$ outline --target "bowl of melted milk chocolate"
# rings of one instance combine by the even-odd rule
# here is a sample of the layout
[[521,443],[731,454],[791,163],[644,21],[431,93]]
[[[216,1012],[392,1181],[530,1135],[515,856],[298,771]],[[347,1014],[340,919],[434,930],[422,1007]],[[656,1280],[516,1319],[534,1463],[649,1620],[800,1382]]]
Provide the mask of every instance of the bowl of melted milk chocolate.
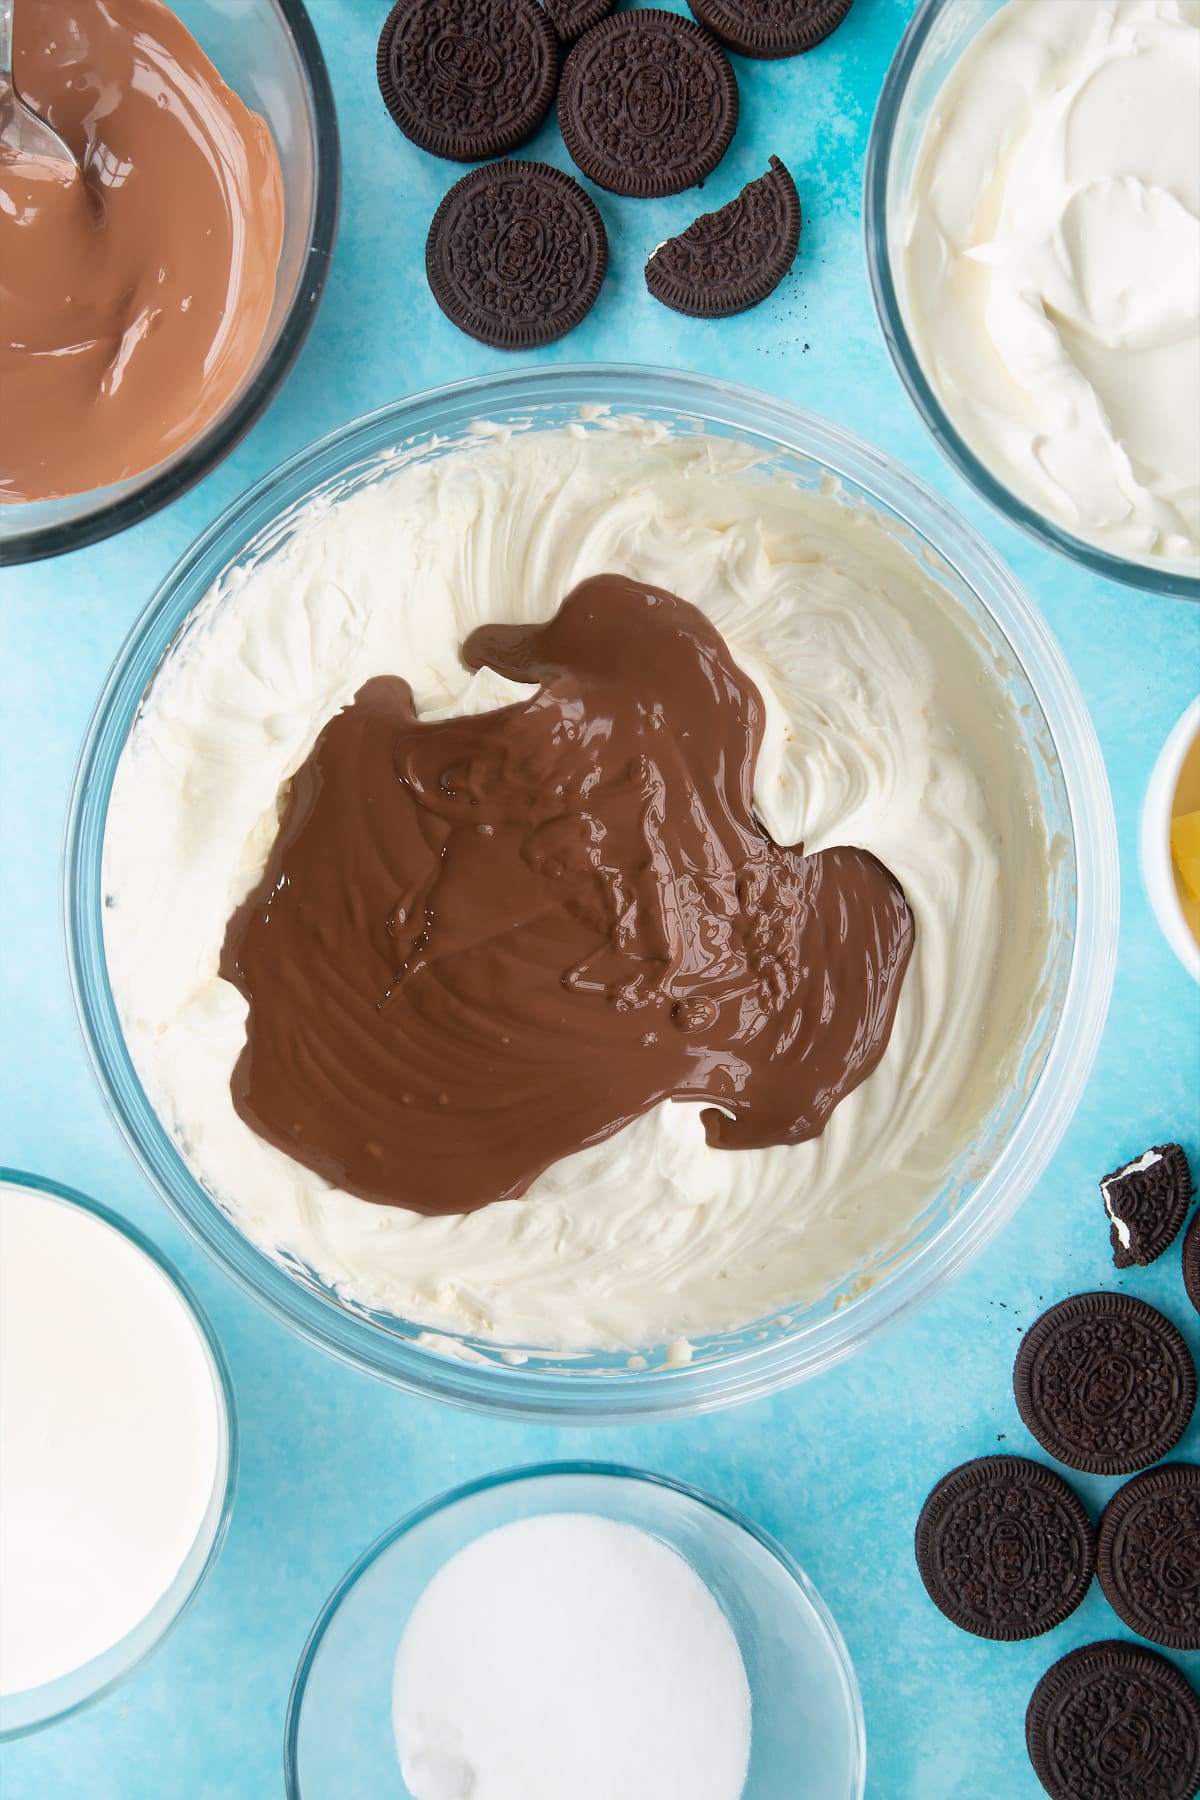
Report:
[[236,8],[204,0],[22,0],[15,10],[14,81],[25,102],[57,131],[75,159],[71,166],[0,150],[0,563],[17,562],[80,547],[137,521],[194,483],[232,448],[276,392],[300,349],[321,295],[336,230],[339,161],[332,93],[313,29],[300,0],[246,0]]
[[942,502],[838,428],[753,393],[699,377],[601,367],[494,376],[399,403],[328,438],[266,479],[194,546],[135,628],[100,703],[79,768],[67,862],[71,956],[84,1031],[116,1116],[162,1194],[234,1277],[298,1331],[396,1383],[493,1410],[588,1420],[713,1406],[770,1390],[845,1355],[947,1280],[1016,1211],[1077,1103],[1108,1004],[1116,920],[1116,859],[1110,802],[1091,724],[1057,647],[1004,566]]

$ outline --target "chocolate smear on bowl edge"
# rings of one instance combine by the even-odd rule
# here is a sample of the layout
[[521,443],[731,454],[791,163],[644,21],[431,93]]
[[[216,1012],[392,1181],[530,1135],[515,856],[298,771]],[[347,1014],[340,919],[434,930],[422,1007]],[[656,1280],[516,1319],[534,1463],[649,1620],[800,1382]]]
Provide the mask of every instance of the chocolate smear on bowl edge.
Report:
[[800,243],[801,204],[790,173],[780,159],[772,155],[768,172],[747,185],[726,207],[699,216],[684,232],[658,246],[645,265],[645,282],[651,295],[669,308],[690,316],[715,318],[735,315],[762,302],[778,287],[791,268]]
[[1099,1186],[1109,1221],[1114,1265],[1119,1269],[1152,1263],[1167,1249],[1183,1226],[1194,1189],[1186,1154],[1178,1143],[1154,1146],[1132,1161],[1101,1179]]
[[247,1040],[231,1080],[235,1108],[254,1131],[321,1175],[365,1199],[435,1214],[459,1213],[522,1194],[547,1166],[610,1135],[664,1099],[698,1102],[708,1144],[730,1150],[800,1142],[819,1134],[837,1103],[872,1072],[886,1049],[915,932],[903,890],[874,856],[852,847],[813,854],[774,844],[753,814],[753,779],[764,728],[764,701],[705,615],[678,596],[610,574],[581,582],[545,624],[480,626],[464,642],[464,662],[537,687],[531,698],[474,716],[419,720],[408,683],[397,676],[374,677],[326,727],[293,779],[264,875],[227,925],[220,971],[248,1000]]

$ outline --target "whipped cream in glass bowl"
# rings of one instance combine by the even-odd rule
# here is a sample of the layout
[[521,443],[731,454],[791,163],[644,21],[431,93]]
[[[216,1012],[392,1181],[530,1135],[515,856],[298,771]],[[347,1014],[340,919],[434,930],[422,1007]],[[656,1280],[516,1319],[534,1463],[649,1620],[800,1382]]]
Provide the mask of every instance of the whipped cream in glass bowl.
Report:
[[924,0],[901,42],[882,91],[868,151],[864,212],[869,272],[885,340],[912,399],[954,467],[1014,523],[1104,576],[1183,597],[1200,598],[1200,127],[1200,7],[1192,0]]
[[[660,370],[578,367],[487,377],[399,403],[333,434],[267,479],[196,543],[133,632],[99,704],[79,770],[68,850],[69,933],[77,1006],[110,1103],[154,1183],[223,1264],[293,1326],[362,1367],[444,1398],[538,1416],[593,1419],[712,1406],[764,1391],[843,1356],[949,1276],[1024,1198],[1069,1119],[1099,1037],[1110,985],[1116,921],[1116,860],[1108,792],[1090,721],[1046,626],[987,548],[933,495],[838,429],[743,389]],[[682,593],[719,631],[766,706],[753,807],[775,844],[854,845],[891,869],[913,908],[917,936],[887,1052],[814,1139],[734,1152],[707,1143],[698,1106],[668,1102],[547,1169],[517,1198],[441,1215],[359,1198],[251,1130],[232,1102],[231,1076],[246,1038],[246,1001],[219,968],[227,921],[263,877],[291,782],[329,721],[380,674],[410,681],[418,715],[445,720],[515,700],[521,690],[463,662],[462,642],[481,626],[542,623],[577,584],[605,573]]]
[[219,1556],[233,1505],[238,1459],[237,1419],[229,1371],[211,1327],[178,1273],[131,1224],[78,1192],[29,1173],[0,1168],[0,1585],[5,1599],[0,1628],[0,1742],[40,1730],[98,1700],[136,1670],[180,1620]]

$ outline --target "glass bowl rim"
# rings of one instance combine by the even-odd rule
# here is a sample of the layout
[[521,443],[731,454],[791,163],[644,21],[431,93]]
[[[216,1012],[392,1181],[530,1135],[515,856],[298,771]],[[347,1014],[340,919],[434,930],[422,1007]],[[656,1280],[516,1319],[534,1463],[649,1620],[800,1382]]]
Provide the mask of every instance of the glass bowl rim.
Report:
[[[845,1357],[942,1286],[1007,1222],[1042,1171],[1072,1117],[1097,1049],[1113,980],[1119,907],[1117,844],[1111,796],[1095,732],[1075,680],[1046,622],[1000,559],[970,524],[908,471],[843,429],[798,408],[719,379],[638,365],[544,365],[467,379],[394,402],[326,434],[265,476],[216,519],[175,564],[126,638],[103,686],[81,748],[68,806],[63,855],[66,952],[76,1013],[102,1093],[141,1169],[183,1224],[224,1269],[275,1316],[329,1352],[408,1391],[510,1417],[595,1424],[710,1410],[772,1391]],[[104,957],[99,882],[105,818],[115,765],[152,672],[187,614],[163,637],[163,617],[196,569],[220,570],[255,534],[331,473],[318,476],[315,466],[336,455],[340,469],[356,466],[349,453],[404,441],[405,431],[435,433],[429,415],[441,408],[452,425],[487,418],[489,409],[598,401],[632,411],[653,406],[753,435],[840,474],[906,524],[966,581],[1019,663],[1052,730],[1072,821],[1077,873],[1076,917],[1062,1014],[1039,1078],[997,1159],[933,1235],[882,1280],[832,1312],[771,1344],[741,1347],[717,1360],[644,1372],[624,1369],[593,1377],[472,1362],[393,1337],[301,1283],[243,1234],[192,1174],[140,1086],[117,1019]],[[264,504],[271,512],[250,530]]]
[[306,86],[314,149],[313,192],[306,246],[291,302],[260,368],[235,401],[156,475],[151,469],[144,484],[114,503],[96,505],[72,519],[55,524],[38,524],[0,539],[0,568],[38,561],[85,548],[117,534],[147,518],[195,486],[243,440],[277,394],[296,361],[314,323],[332,262],[340,207],[341,163],[340,140],[332,85],[316,32],[302,0],[270,0],[294,44]]
[[[0,1744],[27,1736],[59,1722],[101,1701],[144,1666],[176,1629],[208,1579],[220,1555],[229,1526],[237,1488],[240,1456],[238,1415],[231,1372],[215,1328],[188,1281],[165,1253],[132,1222],[74,1187],[31,1172],[0,1164],[0,1185],[24,1188],[66,1203],[97,1219],[139,1250],[169,1283],[190,1317],[209,1359],[218,1411],[219,1451],[213,1498],[221,1493],[208,1550],[189,1584],[145,1642],[140,1641],[147,1622],[169,1597],[179,1578],[177,1574],[152,1609],[121,1638],[87,1662],[47,1682],[0,1698]],[[16,1701],[30,1702],[13,1725],[2,1724],[2,1712]],[[115,1660],[119,1663],[93,1687],[87,1687],[88,1671]],[[201,1541],[212,1506],[212,1499],[193,1546]],[[222,1434],[225,1464],[224,1479],[220,1480],[220,1454]],[[29,1710],[40,1695],[44,1710]]]
[[779,1541],[741,1511],[693,1485],[667,1475],[617,1463],[575,1459],[514,1466],[450,1488],[406,1514],[374,1540],[354,1561],[327,1597],[306,1639],[289,1695],[284,1736],[284,1774],[287,1800],[303,1800],[298,1761],[298,1733],[307,1683],[326,1632],[346,1597],[382,1554],[427,1520],[483,1493],[548,1478],[628,1481],[660,1488],[686,1500],[745,1533],[775,1559],[814,1614],[831,1651],[840,1676],[852,1738],[852,1800],[861,1800],[865,1790],[867,1743],[862,1697],[854,1665],[835,1617],[804,1569]]
[[886,72],[869,133],[865,163],[862,211],[864,249],[868,278],[880,330],[900,382],[937,447],[955,472],[1005,519],[1034,540],[1104,578],[1139,590],[1200,602],[1200,570],[1193,576],[1176,565],[1147,563],[1108,552],[1056,524],[1000,481],[971,449],[947,413],[925,373],[904,318],[892,265],[888,236],[887,192],[895,134],[911,78],[927,42],[944,14],[964,0],[922,0],[906,28]]
[[1192,743],[1200,739],[1200,691],[1174,722],[1156,757],[1141,802],[1138,830],[1140,872],[1148,903],[1162,936],[1192,980],[1200,984],[1200,943],[1193,937],[1176,890],[1170,834],[1173,803],[1179,780]]

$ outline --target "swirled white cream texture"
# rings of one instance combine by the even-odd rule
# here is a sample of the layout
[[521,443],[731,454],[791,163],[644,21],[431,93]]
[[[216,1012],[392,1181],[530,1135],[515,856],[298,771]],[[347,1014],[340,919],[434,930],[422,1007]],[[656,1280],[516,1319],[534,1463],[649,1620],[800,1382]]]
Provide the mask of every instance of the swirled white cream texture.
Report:
[[933,104],[900,223],[902,304],[925,372],[964,440],[993,474],[1029,505],[1075,536],[1126,558],[1189,564],[1200,556],[1200,0],[1009,0],[964,51]]
[[[874,1252],[895,1243],[978,1127],[1026,1042],[1047,940],[1048,855],[1033,771],[1011,700],[947,594],[877,523],[830,499],[754,473],[748,452],[718,441],[610,423],[490,438],[431,462],[412,463],[334,504],[317,504],[283,550],[235,573],[210,595],[155,679],[117,770],[106,834],[104,922],[108,967],[127,1041],[147,1093],[198,1174],[256,1243],[306,1264],[352,1303],[385,1309],[429,1328],[540,1349],[637,1347],[739,1326],[783,1305],[817,1299]],[[470,630],[489,619],[544,620],[578,581],[606,570],[670,588],[704,609],[766,696],[768,723],[754,799],[777,841],[861,845],[878,854],[904,885],[918,928],[890,1046],[876,1072],[842,1103],[817,1141],[737,1154],[707,1147],[697,1106],[666,1104],[606,1141],[552,1167],[524,1197],[461,1216],[427,1218],[341,1193],[254,1135],[233,1110],[229,1078],[245,1036],[246,1003],[216,972],[227,917],[261,873],[277,823],[281,791],[326,721],[373,674],[404,673],[425,715],[484,708],[526,691],[463,667],[458,648]]]

